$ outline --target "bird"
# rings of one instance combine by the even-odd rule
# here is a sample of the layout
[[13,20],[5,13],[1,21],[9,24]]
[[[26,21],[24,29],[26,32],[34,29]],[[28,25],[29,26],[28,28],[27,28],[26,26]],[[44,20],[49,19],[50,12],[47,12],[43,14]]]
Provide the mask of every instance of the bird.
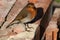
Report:
[[19,16],[19,13],[18,16],[15,18],[21,21],[23,23],[27,23],[25,24],[32,23],[33,23],[40,19],[43,15],[43,9],[41,8],[36,8],[33,3],[29,3],[26,7],[26,8],[21,11]]
[[28,24],[30,24],[34,23],[40,19],[41,17],[42,19],[43,13],[43,9],[41,8],[36,8],[33,3],[29,3],[20,13],[21,14],[17,16],[16,19],[20,20],[20,22],[25,24],[25,26],[29,27],[27,28],[32,28],[30,27],[29,26]]

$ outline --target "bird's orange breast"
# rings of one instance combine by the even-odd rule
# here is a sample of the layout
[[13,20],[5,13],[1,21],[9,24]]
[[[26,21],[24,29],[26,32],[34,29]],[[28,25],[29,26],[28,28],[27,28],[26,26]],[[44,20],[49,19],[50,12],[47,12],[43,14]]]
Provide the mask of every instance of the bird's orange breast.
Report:
[[36,10],[32,8],[27,8],[28,12],[29,11],[31,15],[31,19],[33,19],[36,15]]

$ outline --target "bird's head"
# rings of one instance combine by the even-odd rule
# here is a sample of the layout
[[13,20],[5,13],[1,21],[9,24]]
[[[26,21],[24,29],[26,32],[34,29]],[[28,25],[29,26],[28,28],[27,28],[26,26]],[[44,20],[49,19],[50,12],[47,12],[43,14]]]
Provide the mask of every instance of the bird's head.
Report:
[[37,11],[33,3],[29,3],[26,8],[27,10],[31,15],[31,19],[32,19],[36,16],[37,12]]

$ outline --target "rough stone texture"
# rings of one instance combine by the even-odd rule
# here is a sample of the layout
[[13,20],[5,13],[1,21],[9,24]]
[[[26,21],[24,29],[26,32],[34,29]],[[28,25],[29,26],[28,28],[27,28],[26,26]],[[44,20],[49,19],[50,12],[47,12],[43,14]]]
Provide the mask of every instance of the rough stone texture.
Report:
[[0,0],[0,27],[5,20],[5,18],[11,8],[15,2],[17,0]]
[[[5,29],[16,17],[19,14],[19,12],[21,12],[21,10],[27,5],[28,2],[27,2],[27,0],[26,1],[25,0],[17,0],[13,8],[11,10],[9,13],[7,18],[7,21],[3,25],[1,29]],[[23,2],[24,1],[24,2]],[[23,2],[23,3],[22,2]]]
[[[49,23],[49,24],[46,30],[46,33],[53,32],[54,32],[54,36],[53,39],[56,40],[57,38],[57,34],[58,30],[57,25],[57,19],[59,18],[60,14],[60,9],[58,8],[56,8],[52,17],[50,22]],[[49,38],[45,39],[47,40],[51,39]],[[53,35],[49,36],[52,37],[52,36]],[[46,35],[48,35],[47,33]],[[44,35],[45,35],[45,34],[44,33]],[[44,36],[43,35],[43,37],[44,37]],[[42,37],[42,39],[43,39],[43,38]]]
[[48,8],[50,3],[51,3],[52,0],[39,0],[36,4],[35,2],[35,6],[38,8],[39,7],[43,8],[44,14],[46,12],[47,8]]
[[32,40],[34,37],[36,29],[38,26],[38,24],[29,24],[29,27],[33,27],[30,29],[28,28],[26,29],[30,30],[30,32],[26,31],[19,33],[20,34],[10,36],[8,39],[9,40],[13,39],[14,40],[18,40],[16,39],[21,40],[21,39],[24,40],[22,39],[27,40]]
[[57,35],[58,29],[56,28],[48,28],[48,30],[46,32],[46,37],[45,35],[46,39],[47,40],[53,40],[51,39],[56,40],[57,40]]
[[60,8],[56,8],[54,12],[53,16],[51,20],[55,22],[57,22],[57,20],[60,16]]
[[[13,25],[10,25],[7,29],[0,31],[1,32],[0,35],[0,39],[3,40],[32,40],[34,37],[36,29],[37,28],[39,24],[37,23],[39,20],[35,23],[33,24],[28,24],[30,28],[29,28],[23,24],[22,23],[18,23],[16,22],[20,22],[16,20],[17,21],[12,22]],[[30,30],[30,32],[26,31],[25,27],[26,28],[28,29],[26,30]],[[13,31],[12,32],[12,30],[13,30]],[[1,34],[2,33],[4,34]]]

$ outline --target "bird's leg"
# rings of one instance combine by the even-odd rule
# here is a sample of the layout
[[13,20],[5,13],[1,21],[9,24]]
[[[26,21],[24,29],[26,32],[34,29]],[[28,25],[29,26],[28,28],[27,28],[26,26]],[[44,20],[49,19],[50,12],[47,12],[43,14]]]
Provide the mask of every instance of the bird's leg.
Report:
[[29,27],[29,25],[27,24],[27,28],[31,29],[33,27]]
[[32,32],[29,30],[33,27],[29,27],[29,25],[25,23],[24,22],[25,26],[25,30],[29,32]]

